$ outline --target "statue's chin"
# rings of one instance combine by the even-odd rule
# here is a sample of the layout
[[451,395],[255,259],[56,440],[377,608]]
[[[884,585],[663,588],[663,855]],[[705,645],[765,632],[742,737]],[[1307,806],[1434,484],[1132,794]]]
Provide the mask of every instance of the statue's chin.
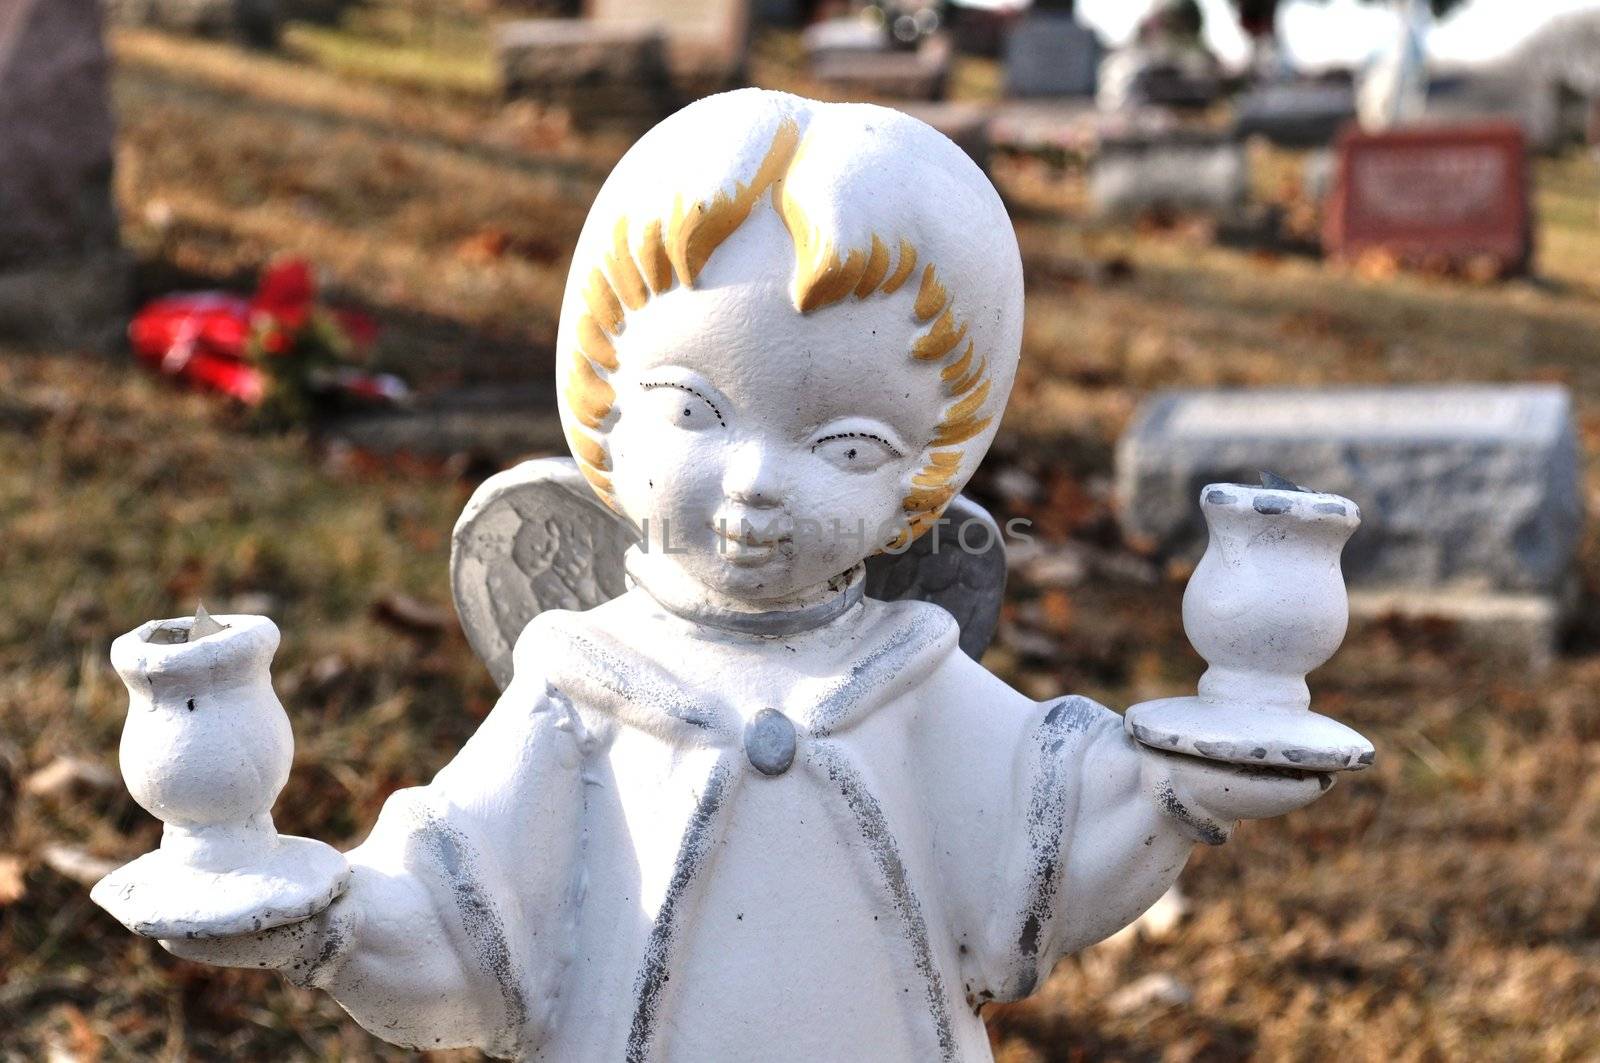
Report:
[[678,603],[687,613],[703,607],[749,613],[771,612],[804,608],[832,600],[844,592],[860,559],[847,554],[844,558],[798,553],[790,543],[775,548],[732,551],[713,550],[630,552],[628,572],[663,604]]
[[[772,551],[763,556],[718,556],[710,571],[693,575],[714,596],[735,607],[755,611],[811,604],[832,598],[844,588],[835,566],[813,560],[808,564],[782,551]],[[855,566],[845,565],[846,572]]]
[[803,582],[793,570],[793,559],[775,551],[763,556],[723,556],[718,558],[714,569],[703,582],[716,595],[753,610],[767,608],[787,600],[803,589]]

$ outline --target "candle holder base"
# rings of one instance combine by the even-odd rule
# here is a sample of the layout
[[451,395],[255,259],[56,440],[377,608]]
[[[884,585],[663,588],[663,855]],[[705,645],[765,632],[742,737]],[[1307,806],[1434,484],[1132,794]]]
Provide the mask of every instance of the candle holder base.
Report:
[[131,931],[145,937],[161,939],[217,938],[261,931],[306,919],[324,910],[346,889],[351,871],[342,853],[324,843],[303,837],[279,836],[258,862],[221,872],[206,871],[181,861],[169,850],[157,849],[110,873],[92,888],[91,898]]
[[1301,709],[1276,709],[1255,705],[1210,702],[1191,696],[1144,702],[1130,707],[1125,714],[1125,731],[1142,745],[1219,762],[1317,772],[1359,771],[1371,766],[1375,749],[1364,736],[1338,721]]

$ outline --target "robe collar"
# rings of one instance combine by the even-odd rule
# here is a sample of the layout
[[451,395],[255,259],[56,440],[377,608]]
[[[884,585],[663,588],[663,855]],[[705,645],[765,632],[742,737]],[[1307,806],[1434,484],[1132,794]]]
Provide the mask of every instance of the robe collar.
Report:
[[[720,691],[689,689],[672,673],[666,659],[684,649],[669,631],[662,631],[662,645],[648,647],[624,641],[598,619],[604,609],[586,613],[550,612],[539,618],[544,677],[550,686],[587,709],[675,742],[722,747],[739,745],[746,719],[758,708],[776,708],[795,725],[802,736],[823,737],[839,733],[921,683],[957,649],[958,625],[946,611],[929,603],[913,601],[887,603],[869,600],[856,604],[872,611],[864,625],[870,633],[866,640],[846,642],[852,648],[831,675],[801,677],[782,694],[777,705],[735,706]],[[830,623],[862,622],[857,618],[841,616]],[[760,654],[742,667],[759,665]]]
[[864,562],[837,576],[816,593],[798,601],[764,608],[749,608],[733,601],[719,598],[658,555],[648,554],[635,545],[625,555],[626,574],[630,583],[641,588],[667,612],[690,622],[737,634],[782,637],[820,628],[836,619],[862,600],[864,592]]

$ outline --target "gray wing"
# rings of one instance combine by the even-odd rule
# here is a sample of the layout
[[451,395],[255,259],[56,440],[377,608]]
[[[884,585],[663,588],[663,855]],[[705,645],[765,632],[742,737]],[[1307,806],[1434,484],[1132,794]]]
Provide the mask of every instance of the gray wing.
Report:
[[901,554],[878,554],[866,562],[866,594],[883,601],[920,599],[939,605],[952,614],[960,627],[959,645],[973,660],[979,660],[995,634],[1006,580],[1005,550],[998,525],[983,507],[963,495],[954,499],[943,515],[943,522],[923,535]]
[[588,610],[625,592],[623,554],[638,539],[629,524],[597,500],[570,457],[530,460],[488,479],[472,495],[453,532],[450,569],[453,598],[466,637],[501,689],[509,684],[513,672],[512,650],[518,637],[532,617],[548,609]]

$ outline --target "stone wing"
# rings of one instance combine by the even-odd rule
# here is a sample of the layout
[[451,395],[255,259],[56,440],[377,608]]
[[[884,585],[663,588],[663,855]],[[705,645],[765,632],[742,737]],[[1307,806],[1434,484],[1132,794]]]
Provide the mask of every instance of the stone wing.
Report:
[[624,553],[639,539],[629,524],[597,499],[570,457],[530,460],[486,480],[472,496],[454,528],[450,566],[453,598],[467,639],[502,690],[510,683],[513,669],[512,650],[525,625],[537,614],[549,609],[586,610],[624,593]]
[[901,554],[882,553],[868,559],[866,566],[866,595],[881,600],[923,600],[941,606],[955,618],[960,628],[959,647],[973,659],[979,660],[995,634],[1006,580],[1005,550],[998,525],[982,506],[960,494],[943,513],[944,522],[918,538]]

